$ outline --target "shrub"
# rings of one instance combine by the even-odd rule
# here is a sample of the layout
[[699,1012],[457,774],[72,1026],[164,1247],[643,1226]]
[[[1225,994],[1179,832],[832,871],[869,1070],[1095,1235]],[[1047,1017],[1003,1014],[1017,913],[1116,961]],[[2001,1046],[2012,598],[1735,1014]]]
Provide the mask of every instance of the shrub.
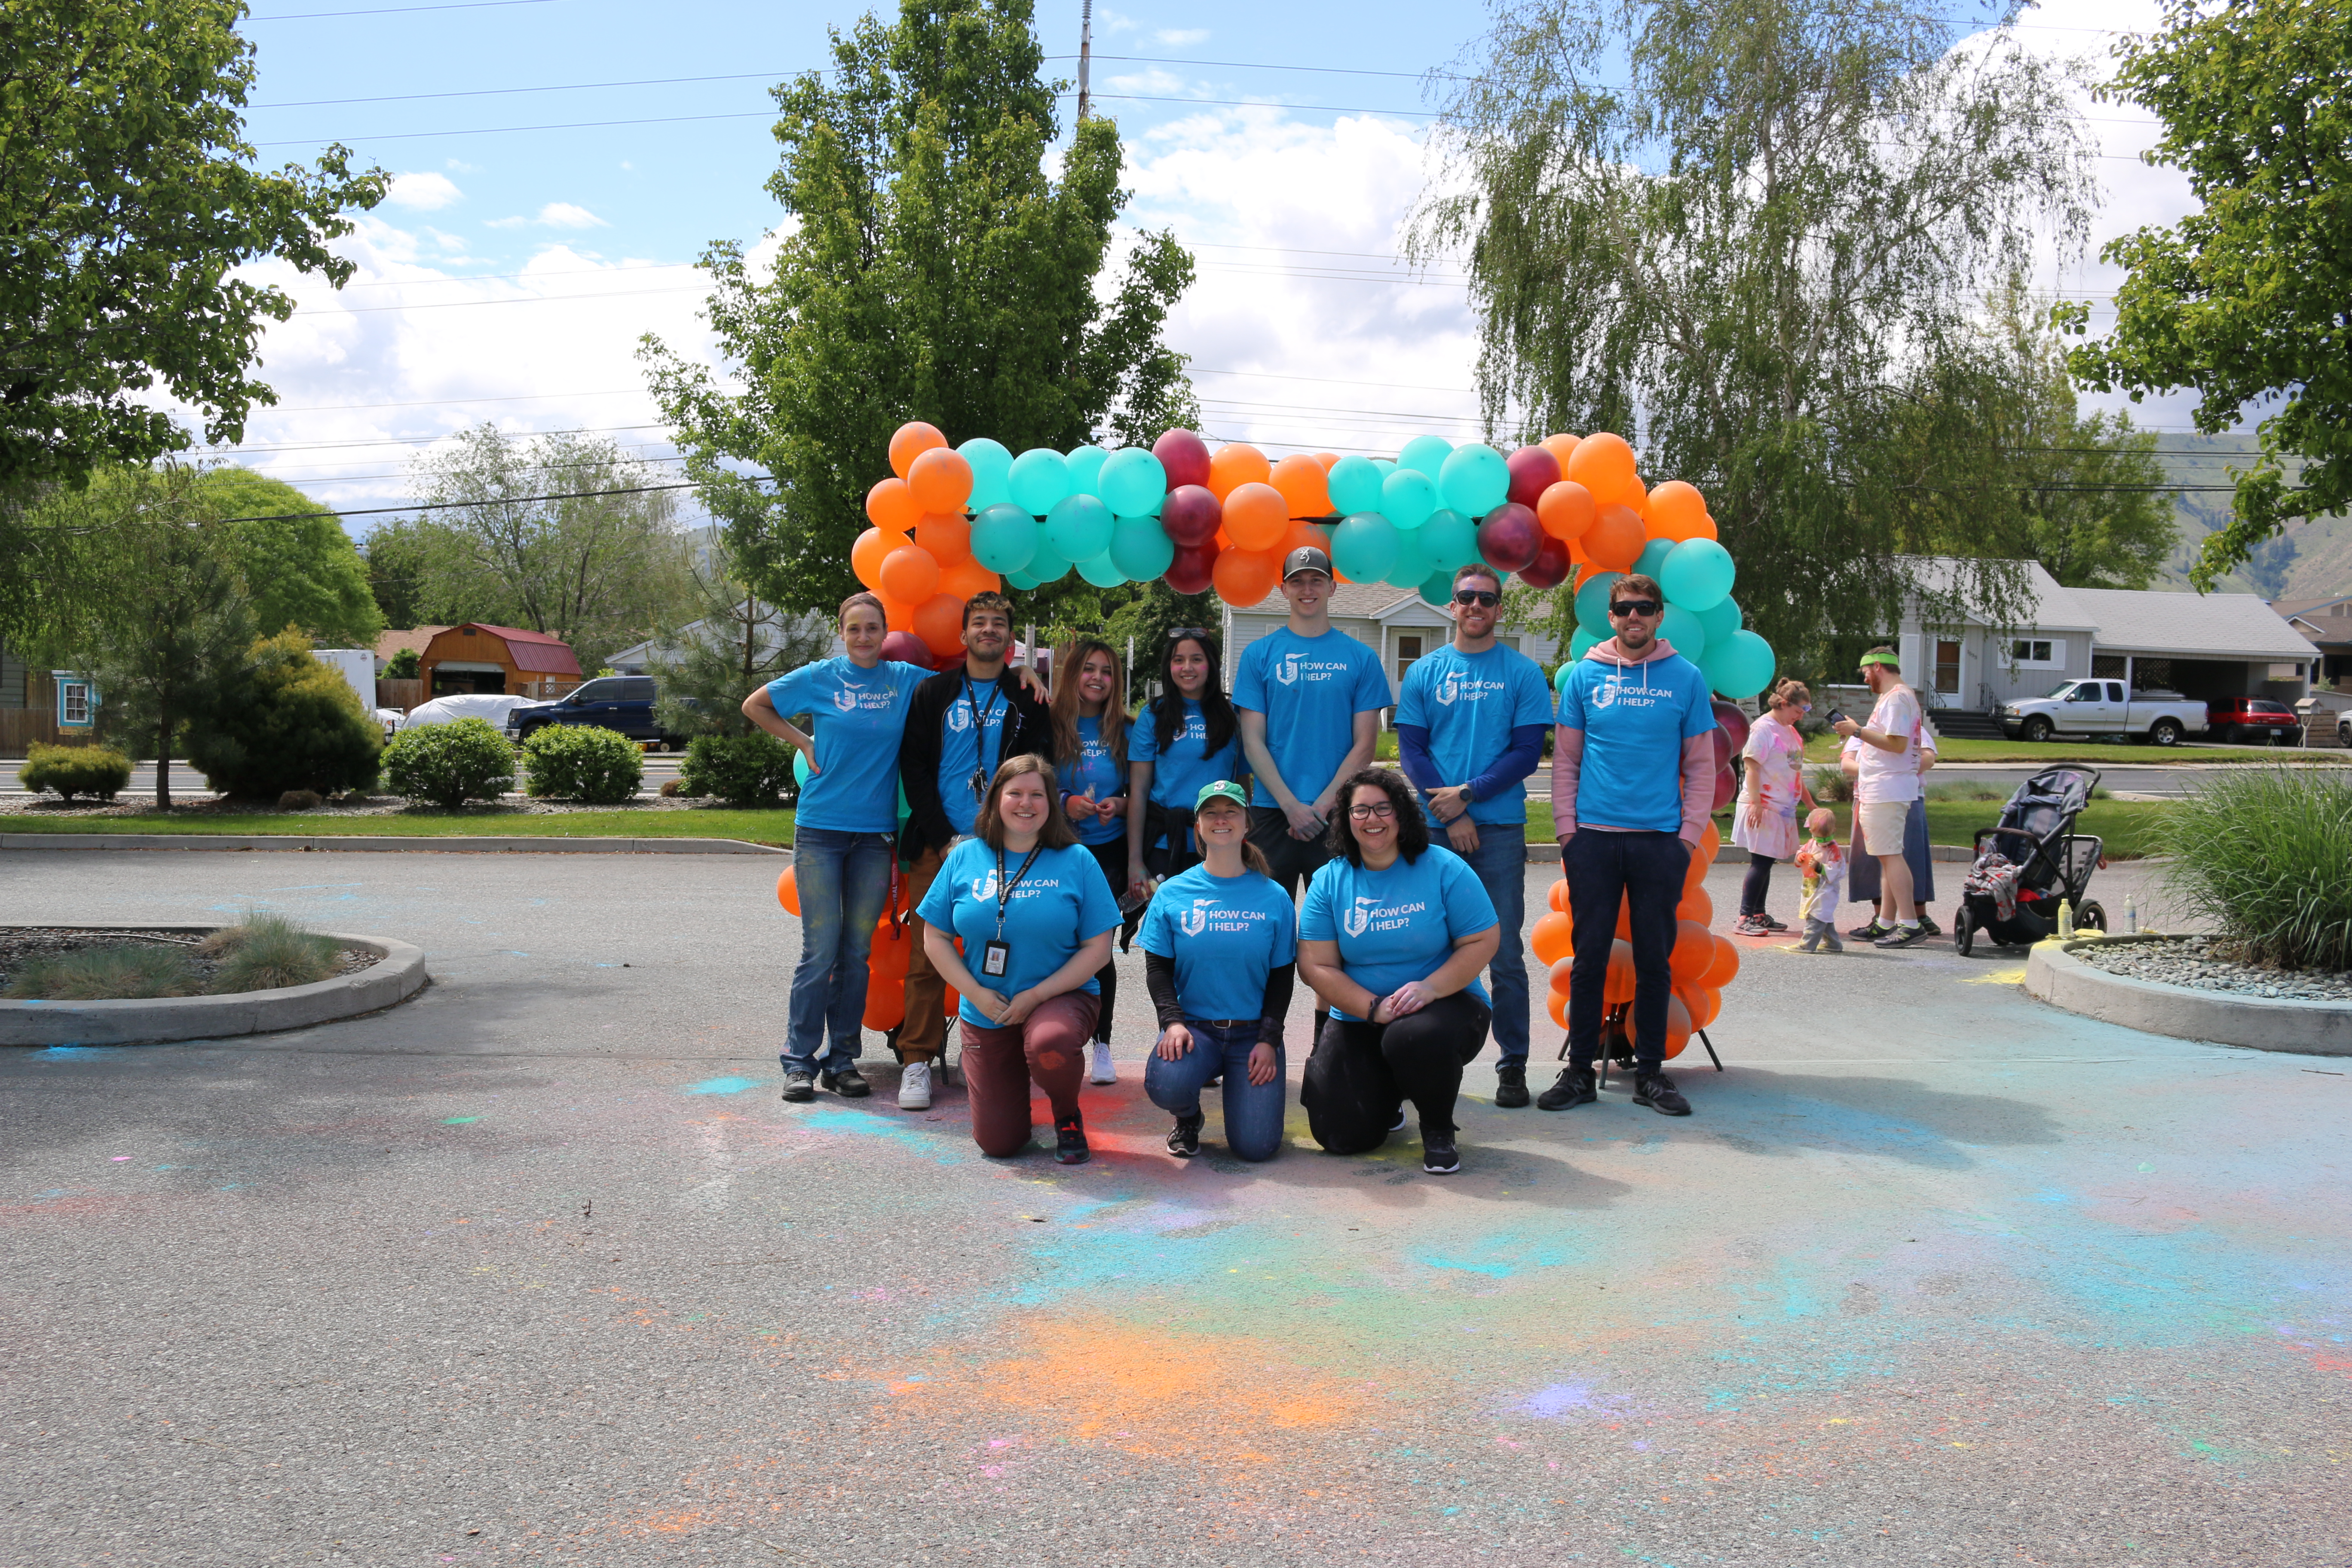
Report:
[[276,805],[280,812],[296,812],[314,809],[324,804],[324,798],[318,792],[308,790],[291,790],[281,795]]
[[34,742],[29,747],[28,761],[19,773],[25,786],[35,793],[50,790],[68,802],[84,795],[110,803],[129,784],[132,769],[130,760],[120,751],[93,745],[64,746]]
[[2247,962],[2289,969],[2352,969],[2352,788],[2323,775],[2335,770],[2247,767],[2216,771],[2210,783],[2172,806],[2159,833],[2170,859],[2164,871],[2168,890],[2184,910],[2211,921],[2221,944]]
[[1836,764],[1811,767],[1807,772],[1808,785],[1817,802],[1822,805],[1846,804],[1853,798],[1853,784]]
[[99,1001],[191,995],[202,989],[197,973],[185,953],[165,947],[125,944],[87,948],[59,955],[30,958],[17,969],[5,994],[12,998],[59,1001]]
[[248,914],[239,925],[221,928],[207,937],[199,950],[221,958],[210,989],[215,994],[233,994],[314,984],[332,976],[341,955],[341,944],[331,937],[305,931],[285,917],[270,914]]
[[383,741],[380,728],[339,672],[311,658],[308,637],[291,630],[255,643],[243,668],[190,733],[188,759],[222,794],[273,800],[289,791],[308,790],[323,795],[375,784]]
[[404,648],[395,653],[387,664],[383,675],[386,679],[408,680],[420,679],[421,655],[418,649]]
[[638,746],[615,731],[596,727],[548,724],[534,731],[522,747],[528,793],[534,797],[565,798],[600,805],[618,804],[633,800],[643,776],[643,755]]
[[516,759],[513,747],[481,718],[467,718],[442,724],[426,725],[401,731],[383,753],[385,782],[394,792],[411,798],[427,800],[449,809],[458,808],[468,799],[494,800],[514,785]]
[[733,806],[773,806],[796,801],[797,788],[793,771],[793,750],[783,742],[762,731],[739,736],[701,735],[692,739],[680,771],[680,795],[714,796]]

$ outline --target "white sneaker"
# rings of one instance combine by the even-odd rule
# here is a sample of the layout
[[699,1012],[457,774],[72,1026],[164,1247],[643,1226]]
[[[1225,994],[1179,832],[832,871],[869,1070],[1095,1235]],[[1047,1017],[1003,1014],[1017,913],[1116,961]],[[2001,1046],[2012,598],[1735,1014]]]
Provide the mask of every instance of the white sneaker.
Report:
[[1111,1084],[1118,1081],[1109,1043],[1096,1040],[1089,1045],[1089,1082],[1098,1085]]
[[927,1059],[907,1062],[902,1068],[897,1101],[898,1109],[905,1110],[928,1110],[931,1104],[931,1064]]

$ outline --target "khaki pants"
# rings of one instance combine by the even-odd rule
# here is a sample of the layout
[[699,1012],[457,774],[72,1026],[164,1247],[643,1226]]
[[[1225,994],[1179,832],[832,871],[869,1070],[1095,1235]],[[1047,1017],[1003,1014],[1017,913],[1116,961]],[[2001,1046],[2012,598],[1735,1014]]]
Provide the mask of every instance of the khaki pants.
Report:
[[[932,1061],[940,1056],[944,1046],[946,1022],[944,1007],[947,984],[928,958],[923,942],[926,922],[918,917],[910,922],[909,934],[913,941],[905,984],[905,1016],[898,1042],[898,1054],[906,1061]],[[943,858],[940,851],[927,848],[906,873],[909,909],[919,905],[940,869]]]

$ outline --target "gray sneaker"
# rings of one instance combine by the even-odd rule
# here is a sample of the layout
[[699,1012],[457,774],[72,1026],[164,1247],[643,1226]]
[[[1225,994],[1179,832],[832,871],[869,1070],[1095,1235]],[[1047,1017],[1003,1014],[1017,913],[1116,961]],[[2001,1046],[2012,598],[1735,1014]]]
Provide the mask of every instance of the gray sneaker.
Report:
[[814,1098],[815,1087],[814,1074],[805,1067],[793,1067],[785,1069],[782,1098],[785,1102],[811,1102]]

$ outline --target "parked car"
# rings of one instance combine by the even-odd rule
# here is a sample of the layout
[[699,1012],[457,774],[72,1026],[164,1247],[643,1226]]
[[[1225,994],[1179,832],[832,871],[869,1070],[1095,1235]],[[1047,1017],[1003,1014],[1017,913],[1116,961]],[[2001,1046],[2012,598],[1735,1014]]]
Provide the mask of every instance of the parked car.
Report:
[[2047,741],[2059,732],[2126,737],[2164,746],[2177,745],[2186,735],[2205,733],[2208,726],[2206,705],[2168,690],[2128,692],[2124,680],[2099,678],[2065,681],[2042,698],[2022,700],[2001,706],[1998,716],[2005,736],[2036,742]]
[[2212,738],[2220,742],[2299,745],[2302,740],[2302,722],[2291,707],[2274,700],[2240,698],[2207,704],[2207,717]]
[[656,717],[656,680],[650,676],[616,676],[593,679],[558,700],[525,704],[508,715],[506,725],[509,735],[520,742],[546,724],[610,728],[634,740],[656,742],[667,748],[682,750],[686,742],[664,733]]
[[432,724],[448,722],[464,718],[481,718],[497,729],[505,726],[509,714],[517,708],[530,705],[532,700],[515,695],[468,693],[437,697],[410,710],[400,727],[404,730]]

